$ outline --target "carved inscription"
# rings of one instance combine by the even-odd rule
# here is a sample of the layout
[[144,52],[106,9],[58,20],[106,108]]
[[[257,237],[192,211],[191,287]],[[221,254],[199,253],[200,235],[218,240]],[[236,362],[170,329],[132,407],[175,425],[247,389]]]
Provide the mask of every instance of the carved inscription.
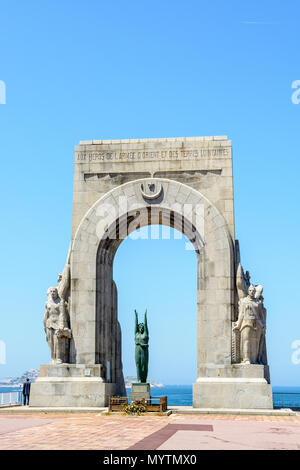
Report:
[[195,160],[199,158],[212,157],[224,157],[229,156],[229,149],[225,148],[210,148],[206,149],[192,149],[184,150],[180,149],[176,150],[148,151],[139,151],[117,152],[100,151],[84,152],[77,152],[76,157],[76,162],[88,162],[88,163],[104,161],[118,161],[122,162],[135,160],[137,161],[141,160],[145,161],[166,160]]

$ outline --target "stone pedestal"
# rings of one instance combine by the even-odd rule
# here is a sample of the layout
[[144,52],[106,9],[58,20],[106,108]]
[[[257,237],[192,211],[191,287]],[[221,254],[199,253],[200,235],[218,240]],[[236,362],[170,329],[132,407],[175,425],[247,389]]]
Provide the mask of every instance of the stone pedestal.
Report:
[[103,369],[101,365],[97,364],[90,365],[80,364],[60,364],[58,365],[42,365],[40,369],[40,377],[31,385],[30,402],[30,407],[103,407],[108,405],[108,397],[116,393],[116,383],[105,383],[103,377]]
[[212,408],[249,409],[273,409],[272,387],[265,378],[269,376],[269,371],[267,366],[249,364],[251,365],[236,364],[216,369],[215,367],[205,370],[206,376],[199,377],[193,387],[193,407],[198,408]]
[[150,400],[150,384],[148,383],[133,383],[132,386],[131,392],[129,393],[129,397],[131,401],[139,400],[143,399],[148,400]]

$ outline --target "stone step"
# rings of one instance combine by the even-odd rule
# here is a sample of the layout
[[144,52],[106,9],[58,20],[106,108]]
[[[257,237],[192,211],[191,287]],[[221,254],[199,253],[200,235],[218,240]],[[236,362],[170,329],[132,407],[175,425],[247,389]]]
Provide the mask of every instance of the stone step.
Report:
[[193,415],[202,414],[218,414],[222,415],[226,414],[233,415],[253,415],[276,416],[298,416],[297,412],[294,411],[288,408],[276,409],[241,409],[219,408],[194,408],[191,406],[168,406],[168,410],[172,411],[172,414],[195,414]]

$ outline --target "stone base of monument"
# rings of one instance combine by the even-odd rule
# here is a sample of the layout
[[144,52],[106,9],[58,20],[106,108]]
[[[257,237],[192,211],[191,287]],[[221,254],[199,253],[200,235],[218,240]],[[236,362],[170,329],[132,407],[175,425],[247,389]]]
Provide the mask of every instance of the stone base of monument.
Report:
[[53,365],[41,365],[40,370],[40,375],[35,382],[31,384],[30,403],[30,407],[104,407],[108,405],[108,397],[118,393],[116,383],[105,383],[102,374],[103,370],[100,364],[87,365],[81,364],[65,364]]
[[145,399],[146,400],[150,400],[150,384],[148,383],[132,383],[132,388],[130,393],[129,394],[129,399],[132,401]]
[[222,408],[231,409],[273,409],[272,387],[268,382],[269,374],[269,370],[268,366],[251,364],[247,365],[241,364],[232,364],[234,365],[217,368],[200,368],[200,371],[207,376],[199,376],[193,387],[193,408],[213,408],[218,409]]

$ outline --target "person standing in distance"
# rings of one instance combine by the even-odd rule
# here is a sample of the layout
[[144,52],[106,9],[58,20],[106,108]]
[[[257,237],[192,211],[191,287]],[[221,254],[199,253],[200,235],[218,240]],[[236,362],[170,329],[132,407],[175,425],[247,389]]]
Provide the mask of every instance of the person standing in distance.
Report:
[[23,385],[23,389],[24,405],[25,407],[26,403],[28,406],[29,404],[30,388],[31,384],[28,377],[26,380]]

